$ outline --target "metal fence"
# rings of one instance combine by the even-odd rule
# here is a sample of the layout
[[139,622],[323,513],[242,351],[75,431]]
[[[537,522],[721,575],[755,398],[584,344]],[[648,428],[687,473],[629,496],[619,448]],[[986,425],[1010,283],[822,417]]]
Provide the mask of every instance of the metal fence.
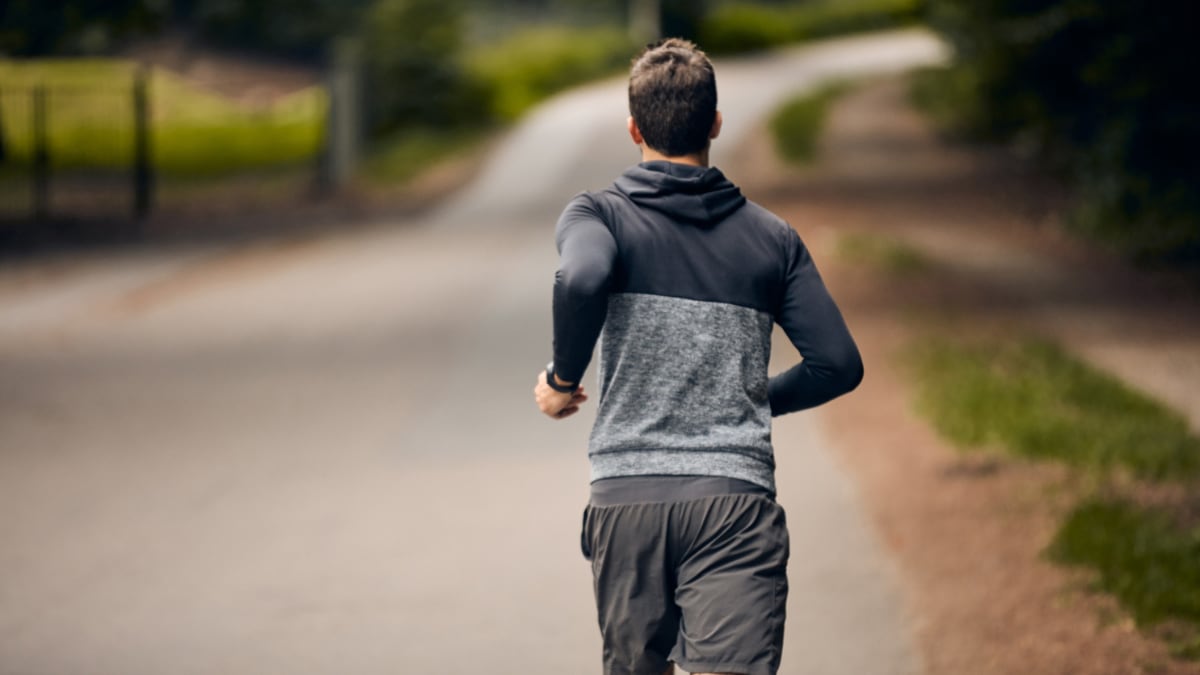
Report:
[[102,235],[136,235],[148,221],[185,214],[198,220],[214,212],[234,217],[246,202],[269,208],[271,203],[295,202],[296,194],[339,187],[352,173],[359,126],[354,60],[336,59],[322,83],[274,100],[239,102],[189,85],[169,72],[130,67],[98,76],[81,61],[78,76],[38,78],[36,66],[28,77],[6,77],[0,68],[0,243],[82,232]]
[[153,191],[153,173],[150,158],[150,113],[146,71],[137,71],[125,87],[70,85],[0,86],[0,220],[9,229],[23,224],[45,227],[52,223],[83,219],[97,219],[135,222],[149,213]]

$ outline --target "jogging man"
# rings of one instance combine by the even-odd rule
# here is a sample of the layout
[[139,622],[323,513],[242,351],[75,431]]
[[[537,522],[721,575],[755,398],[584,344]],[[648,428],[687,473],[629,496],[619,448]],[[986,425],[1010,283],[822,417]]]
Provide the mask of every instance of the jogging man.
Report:
[[[599,406],[589,445],[591,496],[583,517],[582,550],[592,564],[606,674],[656,675],[673,672],[675,663],[690,673],[775,674],[780,665],[787,587],[788,536],[783,511],[776,502],[771,417],[817,406],[857,387],[863,369],[856,345],[797,233],[781,219],[750,201],[717,169],[708,166],[708,146],[721,130],[713,66],[691,42],[671,38],[647,48],[633,63],[629,85],[629,132],[643,159],[602,192],[580,194],[567,205],[556,226],[556,242],[561,257],[553,292],[553,362],[538,377],[534,398],[542,412],[557,420],[572,416],[588,398],[580,384],[600,334]],[[767,380],[772,324],[778,323],[804,359],[798,366]]]

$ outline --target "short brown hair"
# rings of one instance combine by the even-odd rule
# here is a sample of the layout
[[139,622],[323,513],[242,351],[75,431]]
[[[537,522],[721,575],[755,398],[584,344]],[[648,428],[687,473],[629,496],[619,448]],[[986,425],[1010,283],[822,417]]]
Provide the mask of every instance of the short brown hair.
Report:
[[698,153],[708,148],[710,132],[716,116],[717,95],[714,69],[706,55],[692,42],[677,38],[670,38],[648,46],[633,62],[629,84],[629,101],[630,113],[649,147],[669,157],[676,157]]

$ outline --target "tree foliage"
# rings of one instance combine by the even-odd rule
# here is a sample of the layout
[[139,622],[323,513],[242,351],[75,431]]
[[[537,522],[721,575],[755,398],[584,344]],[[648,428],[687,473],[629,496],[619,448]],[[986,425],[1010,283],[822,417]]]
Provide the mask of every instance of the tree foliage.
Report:
[[108,51],[121,40],[133,35],[149,33],[160,28],[166,18],[165,3],[147,0],[7,0],[0,3],[0,56],[41,56],[55,54],[94,54]]
[[[619,21],[626,17],[629,0],[57,0],[0,0],[0,55],[31,56],[114,53],[128,43],[128,38],[169,31],[193,44],[255,52],[316,63],[324,62],[333,45],[356,41],[361,48],[368,127],[373,135],[400,128],[444,128],[479,126],[509,120],[536,101],[560,89],[623,66],[635,51]],[[694,36],[711,0],[659,0],[662,29],[668,34]]]
[[295,58],[318,59],[322,57],[331,39],[357,30],[362,17],[372,4],[371,0],[185,0],[176,3],[174,21],[190,27],[210,43],[251,49]]
[[456,126],[479,114],[482,94],[467,75],[461,57],[465,34],[462,9],[454,0],[376,0],[364,20],[364,40],[371,126],[376,133],[404,125]]
[[1185,0],[1170,0],[1150,6],[1101,0],[931,0],[931,18],[956,49],[956,63],[949,78],[967,98],[973,130],[1002,138],[1019,138],[1063,169],[1078,191],[1077,223],[1116,240],[1141,256],[1200,260],[1200,155],[1200,91],[1191,85],[1189,50],[1194,29],[1191,9]]
[[798,4],[767,3],[756,0],[751,2],[722,5],[707,13],[700,25],[700,43],[708,53],[735,53],[756,51],[816,38],[892,27],[915,22],[923,16],[924,0],[812,0]]

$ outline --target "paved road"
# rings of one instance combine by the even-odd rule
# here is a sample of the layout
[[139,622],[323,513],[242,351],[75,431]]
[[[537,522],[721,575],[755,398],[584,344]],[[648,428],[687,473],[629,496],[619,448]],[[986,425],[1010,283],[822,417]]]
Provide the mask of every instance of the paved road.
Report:
[[[599,643],[592,611],[588,569],[578,553],[578,527],[586,493],[586,416],[556,425],[537,416],[527,392],[549,349],[549,285],[555,263],[550,227],[561,204],[580,189],[600,187],[636,156],[623,137],[622,84],[606,83],[560,97],[539,110],[499,148],[475,185],[425,221],[239,249],[145,250],[0,272],[0,673],[597,673]],[[859,510],[852,486],[828,456],[816,417],[799,415],[777,424],[781,492],[793,532],[792,593],[785,673],[898,675],[919,672],[894,578]],[[727,130],[715,155],[716,162],[777,99],[826,78],[897,69],[939,58],[939,47],[924,33],[905,31],[717,66]],[[776,369],[787,366],[791,350],[779,345]]]

